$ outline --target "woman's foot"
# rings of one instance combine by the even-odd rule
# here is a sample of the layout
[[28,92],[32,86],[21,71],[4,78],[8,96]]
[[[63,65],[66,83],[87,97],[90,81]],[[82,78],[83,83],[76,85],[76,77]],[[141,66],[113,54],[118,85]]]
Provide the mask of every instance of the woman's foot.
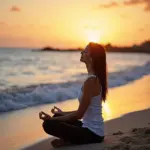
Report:
[[72,145],[71,144],[69,141],[66,141],[62,139],[55,139],[51,141],[52,146],[56,148],[64,146]]

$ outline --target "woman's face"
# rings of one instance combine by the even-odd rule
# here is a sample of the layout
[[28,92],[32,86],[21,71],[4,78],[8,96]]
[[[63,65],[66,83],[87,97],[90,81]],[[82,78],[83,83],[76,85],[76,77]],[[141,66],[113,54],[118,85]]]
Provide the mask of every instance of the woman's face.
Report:
[[89,63],[91,59],[90,53],[88,49],[89,49],[89,46],[85,46],[87,47],[81,52],[81,56],[80,61],[85,63]]

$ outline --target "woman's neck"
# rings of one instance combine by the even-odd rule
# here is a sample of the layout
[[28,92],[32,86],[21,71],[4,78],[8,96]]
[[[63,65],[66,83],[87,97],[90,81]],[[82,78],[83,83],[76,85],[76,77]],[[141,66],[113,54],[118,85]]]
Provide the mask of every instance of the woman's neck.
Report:
[[87,70],[88,74],[89,75],[93,75],[94,73],[94,72],[91,65],[87,64],[86,65]]

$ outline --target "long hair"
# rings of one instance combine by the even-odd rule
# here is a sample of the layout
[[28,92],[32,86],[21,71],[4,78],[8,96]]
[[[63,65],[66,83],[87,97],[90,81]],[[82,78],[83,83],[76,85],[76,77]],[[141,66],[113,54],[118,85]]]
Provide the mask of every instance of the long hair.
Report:
[[92,66],[94,70],[95,75],[98,77],[100,85],[102,86],[102,100],[105,102],[108,91],[107,78],[107,70],[106,55],[105,49],[102,45],[95,43],[91,42],[87,45],[89,46],[88,50],[90,51],[90,55],[92,59]]

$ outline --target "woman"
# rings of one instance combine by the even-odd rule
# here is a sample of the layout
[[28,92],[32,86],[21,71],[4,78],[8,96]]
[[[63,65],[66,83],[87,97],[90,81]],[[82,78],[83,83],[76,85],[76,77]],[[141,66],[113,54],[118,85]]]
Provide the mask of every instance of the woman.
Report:
[[[102,114],[102,101],[104,101],[105,103],[107,92],[107,77],[106,56],[105,49],[99,44],[90,42],[86,47],[81,53],[81,56],[80,61],[84,63],[85,63],[88,72],[88,76],[84,82],[83,86],[80,90],[78,97],[79,103],[80,103],[78,108],[76,111],[68,112],[64,112],[56,107],[50,111],[54,114],[53,117],[43,112],[40,112],[39,115],[40,119],[44,120],[43,124],[43,128],[46,133],[55,136],[59,138],[52,141],[51,144],[55,147],[59,147],[64,145],[73,144],[101,143],[104,139],[104,124]],[[80,119],[84,119],[81,122]]]

